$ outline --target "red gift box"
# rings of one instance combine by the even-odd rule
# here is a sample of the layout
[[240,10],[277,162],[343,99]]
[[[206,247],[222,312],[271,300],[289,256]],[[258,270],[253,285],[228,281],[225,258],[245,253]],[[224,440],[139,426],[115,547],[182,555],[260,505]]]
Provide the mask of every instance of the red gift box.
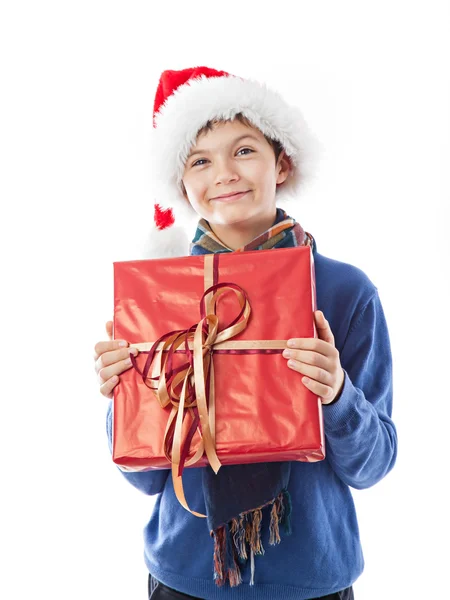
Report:
[[[124,470],[138,471],[156,468],[172,468],[174,483],[181,475],[183,467],[211,465],[216,472],[223,465],[278,461],[316,461],[324,459],[325,451],[321,400],[303,385],[301,374],[288,368],[282,353],[288,339],[298,337],[317,337],[313,314],[316,309],[316,297],[313,254],[309,246],[292,248],[121,262],[114,262],[114,338],[126,340],[141,350],[130,369],[121,374],[119,383],[114,390],[113,413],[113,461]],[[182,492],[178,499],[185,505]],[[176,489],[183,491],[179,480]]]

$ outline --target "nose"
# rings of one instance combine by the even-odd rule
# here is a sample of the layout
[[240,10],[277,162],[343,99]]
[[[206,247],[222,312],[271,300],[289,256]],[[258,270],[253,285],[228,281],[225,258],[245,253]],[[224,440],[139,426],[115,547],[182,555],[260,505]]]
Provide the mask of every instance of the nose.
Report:
[[226,185],[235,182],[239,180],[239,176],[232,162],[225,159],[216,162],[216,170],[215,174],[214,181],[216,185]]

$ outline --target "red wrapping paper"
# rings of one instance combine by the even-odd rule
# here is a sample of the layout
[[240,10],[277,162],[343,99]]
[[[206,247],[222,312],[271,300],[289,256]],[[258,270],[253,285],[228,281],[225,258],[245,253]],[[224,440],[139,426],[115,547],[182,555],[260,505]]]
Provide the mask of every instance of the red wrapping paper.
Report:
[[[259,353],[235,354],[231,351],[213,351],[215,386],[215,449],[222,465],[278,461],[315,461],[324,459],[325,450],[321,400],[304,386],[301,374],[290,369],[280,349]],[[241,286],[247,294],[252,312],[246,329],[232,340],[285,340],[297,337],[317,337],[313,314],[316,309],[316,296],[313,255],[309,246],[294,248],[219,254],[217,283],[231,282]],[[114,339],[126,339],[131,345],[155,341],[168,332],[188,328],[200,321],[200,300],[205,290],[204,269],[204,256],[118,262],[114,262]],[[114,389],[113,412],[113,461],[124,470],[140,471],[155,468],[172,468],[164,453],[164,434],[171,406],[162,408],[152,390],[147,387],[136,370],[131,368],[120,375],[120,382]],[[239,313],[240,308],[233,293],[226,293],[218,303],[219,330],[230,323]],[[146,361],[147,353],[141,351],[136,360],[141,371]],[[198,446],[199,435],[198,431],[191,442],[190,457]],[[205,466],[209,461],[204,453],[202,458],[192,466]],[[186,353],[176,352],[176,360],[186,362]],[[183,428],[183,437],[188,432],[191,421],[187,418]]]

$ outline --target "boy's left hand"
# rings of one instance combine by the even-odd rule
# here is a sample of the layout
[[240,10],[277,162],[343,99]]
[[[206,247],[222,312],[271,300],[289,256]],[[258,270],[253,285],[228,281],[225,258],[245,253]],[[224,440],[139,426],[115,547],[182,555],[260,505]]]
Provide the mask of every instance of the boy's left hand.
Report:
[[339,352],[335,346],[334,336],[328,322],[321,311],[315,311],[314,315],[318,334],[318,338],[295,338],[287,341],[289,349],[283,351],[283,357],[289,358],[288,367],[306,376],[302,380],[305,386],[320,398],[323,404],[328,404],[339,397],[344,384],[345,374],[340,363]]

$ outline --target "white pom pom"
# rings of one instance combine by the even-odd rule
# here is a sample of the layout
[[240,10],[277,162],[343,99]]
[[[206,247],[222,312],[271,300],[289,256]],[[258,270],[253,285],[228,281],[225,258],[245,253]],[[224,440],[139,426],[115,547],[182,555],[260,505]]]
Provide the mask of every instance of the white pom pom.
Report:
[[141,245],[141,255],[143,259],[187,256],[189,254],[190,241],[186,231],[182,228],[175,225],[161,230],[154,226],[152,227],[143,243]]

